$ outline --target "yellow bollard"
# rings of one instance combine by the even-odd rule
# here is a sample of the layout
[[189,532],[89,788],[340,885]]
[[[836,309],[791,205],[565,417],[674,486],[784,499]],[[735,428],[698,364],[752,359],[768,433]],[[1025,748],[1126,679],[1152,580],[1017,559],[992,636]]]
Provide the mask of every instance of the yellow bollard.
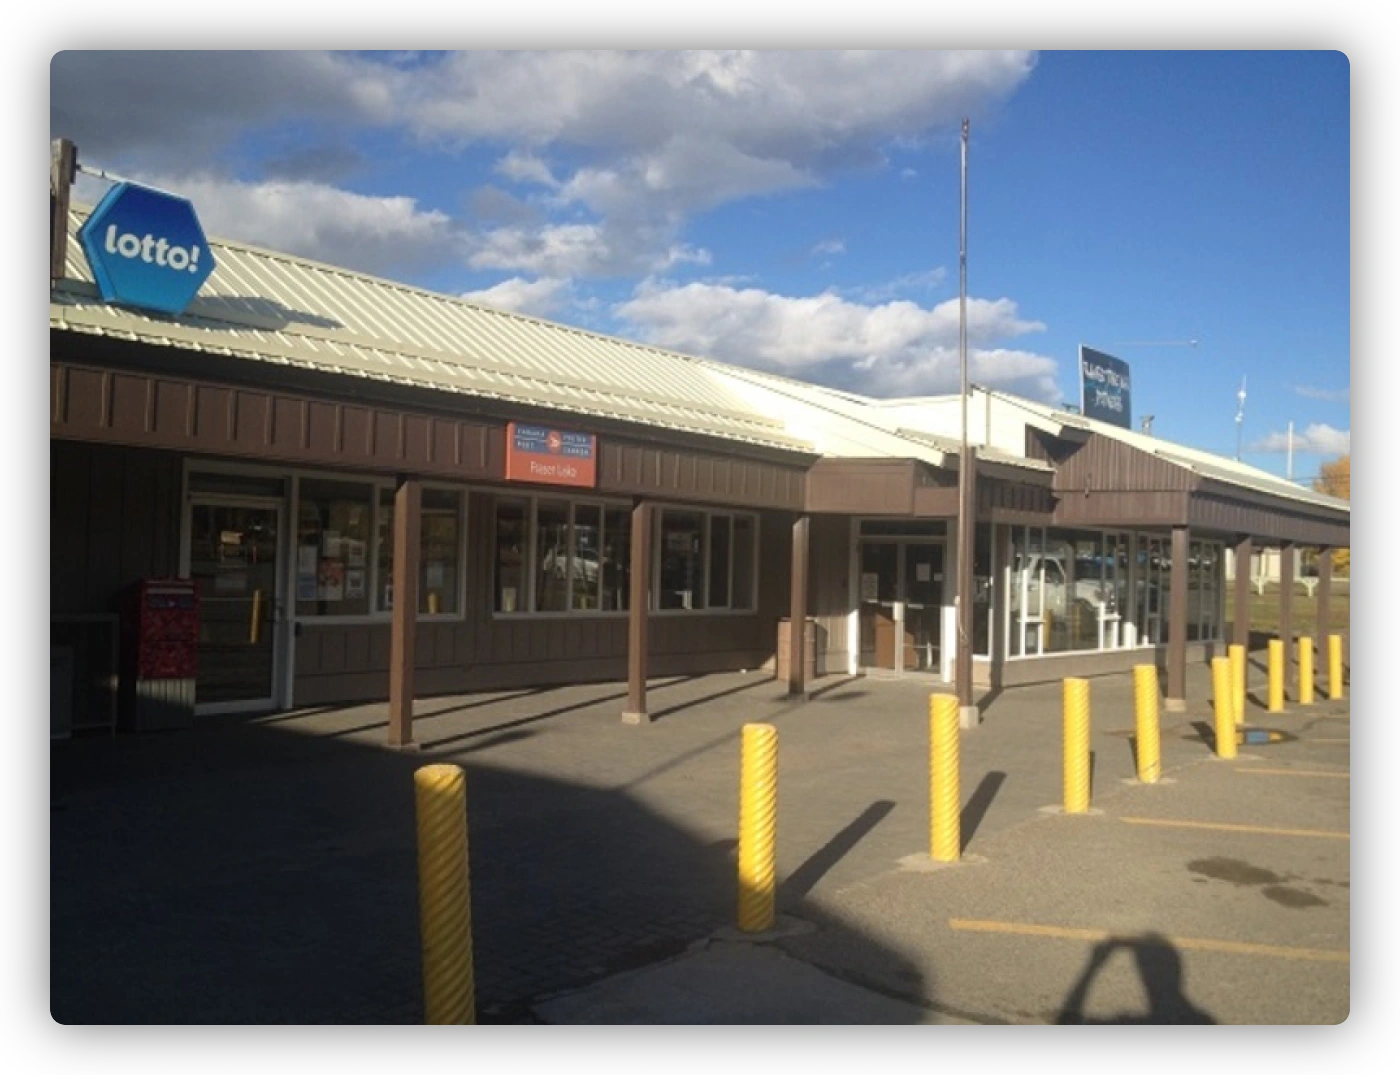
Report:
[[1313,640],[1308,636],[1303,636],[1298,639],[1299,685],[1299,703],[1304,705],[1314,703]]
[[1284,675],[1285,653],[1284,642],[1280,639],[1270,639],[1268,645],[1268,711],[1272,713],[1282,712],[1284,708]]
[[414,776],[418,845],[420,921],[426,1024],[476,1024],[469,887],[465,785],[464,771],[457,765],[431,764],[417,769]]
[[1234,693],[1229,659],[1225,657],[1214,657],[1211,662],[1215,725],[1216,751],[1221,759],[1234,759],[1237,753],[1236,732],[1236,721],[1233,711]]
[[1085,678],[1065,678],[1063,689],[1064,762],[1064,809],[1066,813],[1083,813],[1088,811],[1090,803],[1090,729],[1089,683]]
[[1235,723],[1242,724],[1245,718],[1246,688],[1247,684],[1247,655],[1245,646],[1241,644],[1231,644],[1228,649],[1233,693],[1233,708]]
[[1134,666],[1135,723],[1136,731],[1136,758],[1138,779],[1143,783],[1156,783],[1160,777],[1160,741],[1157,670],[1155,665],[1145,665]]
[[772,928],[775,920],[777,732],[772,725],[751,723],[742,727],[741,784],[738,859],[738,926],[744,932],[761,932]]
[[942,862],[954,862],[960,859],[960,750],[959,701],[956,695],[932,694],[929,701],[930,724],[930,835],[931,859]]
[[1336,700],[1344,697],[1342,666],[1342,639],[1340,634],[1330,634],[1328,638],[1328,661],[1329,679],[1328,694],[1329,700]]

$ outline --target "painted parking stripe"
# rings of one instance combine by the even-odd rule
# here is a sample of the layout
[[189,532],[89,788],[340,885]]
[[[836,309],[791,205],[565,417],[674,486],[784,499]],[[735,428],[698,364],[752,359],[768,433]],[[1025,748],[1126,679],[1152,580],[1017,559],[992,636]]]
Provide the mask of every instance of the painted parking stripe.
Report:
[[1350,779],[1350,772],[1343,771],[1276,769],[1262,769],[1250,767],[1237,769],[1236,772],[1243,773],[1250,773],[1258,775],[1277,775],[1311,777],[1327,777],[1341,779]]
[[1326,838],[1350,840],[1350,833],[1328,830],[1291,829],[1239,824],[1133,817],[1123,817],[1119,819],[1130,824],[1239,832],[1267,835]]
[[[1163,941],[1181,950],[1209,951],[1321,962],[1349,963],[1349,950],[1323,949],[1268,945],[1215,939],[1166,936]],[[1049,926],[1037,924],[957,919],[949,919],[949,926],[955,930],[1028,936],[1036,936],[1092,942],[1109,941],[1115,934],[1102,930]]]

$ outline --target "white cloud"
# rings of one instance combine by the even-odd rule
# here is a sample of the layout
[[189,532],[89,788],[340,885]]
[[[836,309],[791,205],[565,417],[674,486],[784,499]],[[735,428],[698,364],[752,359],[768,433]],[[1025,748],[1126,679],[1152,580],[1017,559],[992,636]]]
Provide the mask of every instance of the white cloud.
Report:
[[293,120],[314,119],[331,125],[358,122],[386,123],[392,119],[402,77],[394,68],[341,54],[310,51],[67,50],[56,54],[50,64],[50,134],[74,140],[81,160],[112,170],[140,160],[148,167],[178,172],[207,169],[213,156],[249,130]]
[[508,179],[523,183],[532,183],[552,188],[557,187],[558,183],[546,162],[535,154],[517,150],[513,150],[496,163],[495,169],[497,173]]
[[445,213],[419,210],[414,199],[403,197],[371,197],[312,182],[276,182],[247,184],[205,176],[187,176],[175,179],[147,175],[141,179],[161,188],[177,190],[195,204],[203,227],[208,235],[243,241],[371,273],[386,274],[438,263],[460,256],[461,240]]
[[1315,399],[1327,402],[1348,402],[1350,398],[1350,388],[1338,389],[1328,389],[1310,386],[1294,386],[1295,393],[1305,398]]
[[604,223],[553,224],[537,228],[518,225],[495,228],[476,235],[471,240],[467,264],[476,269],[525,273],[538,276],[579,278],[643,274],[665,271],[681,263],[709,264],[710,253],[647,231],[608,228]]
[[829,239],[820,241],[814,245],[810,253],[812,257],[820,257],[828,255],[843,254],[846,249],[844,241],[837,239]]
[[[129,52],[60,52],[51,63],[51,133],[75,139],[81,159],[115,170],[141,169],[169,176],[172,188],[188,192],[197,176],[254,174],[260,161],[306,179],[344,175],[384,155],[383,132],[416,140],[409,151],[438,158],[474,146],[491,147],[501,182],[528,187],[538,222],[515,210],[472,243],[472,264],[511,272],[559,277],[657,272],[683,262],[709,263],[709,253],[687,244],[683,228],[694,214],[737,199],[819,186],[846,169],[887,166],[882,150],[892,144],[911,152],[963,115],[984,116],[1012,95],[1034,69],[1034,54],[1010,51],[615,51],[555,50],[366,56],[311,51]],[[350,243],[329,221],[315,219],[313,228],[285,219],[299,251],[333,259]],[[425,215],[410,203],[404,210],[382,207],[371,215],[380,221],[399,213],[400,227]],[[389,263],[377,252],[353,263],[363,268]],[[320,204],[314,184],[296,198]],[[261,216],[278,215],[266,204],[255,207]],[[249,234],[236,220],[232,235]]]
[[941,285],[947,277],[947,272],[943,267],[906,274],[884,282],[842,289],[848,297],[870,304],[882,302],[914,292],[930,292]]
[[[1333,456],[1350,454],[1350,431],[1336,429],[1324,423],[1313,423],[1300,432],[1295,430],[1292,439],[1293,452]],[[1250,445],[1250,450],[1258,452],[1283,453],[1289,451],[1289,434],[1285,431],[1272,433]]]
[[[876,395],[919,395],[956,390],[959,382],[958,341],[958,305],[956,300],[927,309],[905,300],[862,306],[830,292],[808,297],[781,296],[755,288],[737,288],[711,283],[692,283],[680,287],[654,281],[639,287],[633,298],[618,305],[614,312],[639,338],[659,346]],[[1057,402],[1059,395],[1053,358],[993,346],[995,342],[1043,330],[1042,323],[1021,319],[1013,301],[970,299],[968,303],[969,340],[980,344],[968,354],[970,373],[978,382]]]
[[526,279],[513,277],[488,288],[464,293],[463,298],[494,308],[545,317],[553,314],[569,305],[573,295],[572,281],[566,279],[554,278]]

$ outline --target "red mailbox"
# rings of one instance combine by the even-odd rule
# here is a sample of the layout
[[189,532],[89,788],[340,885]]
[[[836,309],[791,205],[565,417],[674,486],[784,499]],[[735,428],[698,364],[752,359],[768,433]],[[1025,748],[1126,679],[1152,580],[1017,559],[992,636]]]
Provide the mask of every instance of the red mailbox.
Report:
[[198,597],[191,579],[146,579],[139,582],[134,595],[131,630],[135,651],[136,674],[139,679],[191,679],[195,676],[199,635]]
[[154,730],[188,726],[193,720],[199,632],[199,599],[192,579],[143,579],[128,590],[123,619],[126,677],[123,693],[126,713],[125,724],[133,730]]

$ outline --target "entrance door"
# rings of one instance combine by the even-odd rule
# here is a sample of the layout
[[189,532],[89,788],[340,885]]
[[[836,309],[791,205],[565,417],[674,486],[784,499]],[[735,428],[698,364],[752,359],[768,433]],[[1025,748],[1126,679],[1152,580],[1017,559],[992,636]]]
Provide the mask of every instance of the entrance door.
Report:
[[940,670],[943,575],[943,546],[939,544],[908,544],[903,546],[904,626],[905,648],[903,670],[936,671]]
[[863,542],[861,546],[860,595],[860,664],[864,667],[896,671],[899,655],[897,641],[898,623],[901,617],[897,599],[899,592],[899,546],[892,543]]
[[199,596],[200,628],[196,682],[197,711],[205,713],[274,708],[277,662],[277,627],[281,602],[279,561],[281,510],[279,504],[197,499],[191,502],[189,525],[189,570]]
[[859,604],[860,662],[861,667],[899,672],[914,671],[936,672],[940,670],[943,579],[943,543],[865,540],[860,545],[860,600]]

